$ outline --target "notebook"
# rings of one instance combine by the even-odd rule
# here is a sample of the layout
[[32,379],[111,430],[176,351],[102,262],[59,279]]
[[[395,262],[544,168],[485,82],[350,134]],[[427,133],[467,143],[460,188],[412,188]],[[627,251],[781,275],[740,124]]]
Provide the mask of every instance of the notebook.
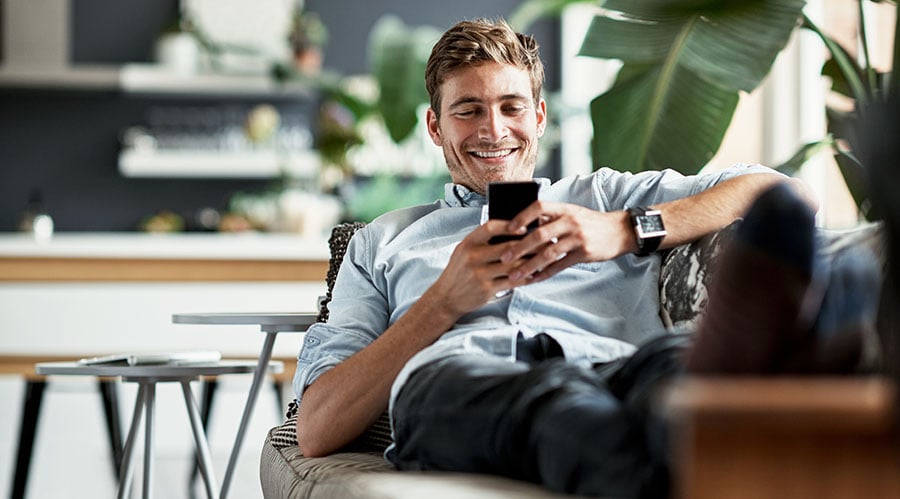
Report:
[[87,365],[106,365],[110,364],[125,365],[159,365],[163,364],[174,365],[180,365],[215,362],[221,361],[221,353],[217,351],[185,351],[183,352],[132,353],[114,354],[80,359],[78,364]]

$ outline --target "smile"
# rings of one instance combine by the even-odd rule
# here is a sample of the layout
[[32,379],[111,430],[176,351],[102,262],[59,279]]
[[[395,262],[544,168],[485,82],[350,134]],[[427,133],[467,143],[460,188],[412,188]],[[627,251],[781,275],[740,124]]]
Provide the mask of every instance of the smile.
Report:
[[491,151],[471,151],[470,154],[480,158],[499,158],[507,156],[511,154],[515,149],[501,149],[503,150]]

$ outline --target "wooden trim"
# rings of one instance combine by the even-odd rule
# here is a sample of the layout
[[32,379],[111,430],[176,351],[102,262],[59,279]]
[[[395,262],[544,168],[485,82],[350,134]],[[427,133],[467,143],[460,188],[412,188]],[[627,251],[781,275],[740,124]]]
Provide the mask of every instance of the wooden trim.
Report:
[[212,260],[190,259],[139,259],[135,258],[111,259],[89,258],[23,258],[0,258],[0,282],[20,281],[33,282],[105,282],[128,281],[151,282],[246,281],[281,281],[286,282],[303,281],[324,282],[328,268],[328,261],[292,260]]
[[854,377],[834,378],[809,376],[805,378],[741,378],[719,379],[687,378],[677,381],[667,392],[662,405],[671,424],[675,497],[679,499],[764,499],[788,496],[793,499],[817,499],[823,497],[900,497],[900,460],[897,453],[898,431],[896,419],[897,391],[890,379],[879,377]]
[[686,377],[673,386],[666,394],[664,403],[668,416],[676,418],[688,418],[694,423],[706,426],[745,424],[768,427],[771,431],[810,432],[888,432],[895,422],[897,393],[896,389],[889,379],[877,376],[869,377],[833,377],[821,376],[802,378],[781,377],[709,378]]
[[[56,355],[52,354],[42,355],[0,355],[0,375],[18,375],[30,379],[41,379],[45,377],[34,373],[34,364],[42,362],[73,362],[92,354],[76,355]],[[297,359],[293,357],[273,357],[273,361],[282,361],[285,369],[280,373],[271,375],[274,380],[284,383],[291,383],[296,369]],[[226,355],[225,358],[247,358],[252,359],[252,357]]]

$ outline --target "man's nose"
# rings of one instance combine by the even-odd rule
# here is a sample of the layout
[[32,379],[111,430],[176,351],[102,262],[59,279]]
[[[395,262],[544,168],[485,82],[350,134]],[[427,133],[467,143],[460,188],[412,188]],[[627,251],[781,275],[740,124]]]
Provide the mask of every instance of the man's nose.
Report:
[[496,142],[506,136],[508,132],[507,120],[499,111],[491,111],[486,114],[479,127],[479,139],[487,141]]

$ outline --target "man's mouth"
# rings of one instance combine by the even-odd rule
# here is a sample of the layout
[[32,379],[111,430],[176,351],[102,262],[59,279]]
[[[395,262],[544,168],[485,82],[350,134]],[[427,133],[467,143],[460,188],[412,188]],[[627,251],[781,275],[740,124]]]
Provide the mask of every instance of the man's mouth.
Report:
[[508,149],[504,149],[489,151],[470,151],[470,154],[479,158],[488,159],[493,159],[505,157],[513,153],[515,149],[510,148]]

